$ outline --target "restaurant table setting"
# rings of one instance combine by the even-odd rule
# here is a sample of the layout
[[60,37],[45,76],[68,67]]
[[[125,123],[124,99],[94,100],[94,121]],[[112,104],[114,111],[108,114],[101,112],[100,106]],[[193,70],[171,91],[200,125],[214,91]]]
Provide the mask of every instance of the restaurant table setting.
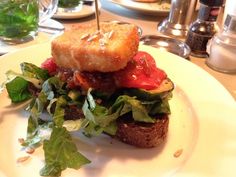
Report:
[[[96,24],[99,32],[101,23],[111,23],[121,25],[134,24],[138,30],[139,42],[139,51],[144,51],[150,54],[155,60],[157,67],[163,69],[174,84],[172,96],[169,101],[170,107],[169,123],[167,139],[163,145],[153,148],[144,149],[131,146],[118,141],[105,134],[101,136],[89,138],[85,136],[80,132],[72,132],[71,134],[79,152],[88,157],[91,162],[79,168],[69,167],[62,172],[61,176],[71,177],[75,176],[108,177],[174,176],[178,177],[187,176],[231,177],[235,176],[236,147],[236,16],[236,1],[230,0],[148,0],[93,0],[10,0],[0,1],[0,80],[1,84],[0,99],[0,177],[22,177],[29,176],[33,177],[40,176],[39,170],[44,166],[44,146],[33,150],[34,152],[26,154],[19,142],[19,138],[25,137],[28,122],[26,108],[28,103],[18,104],[12,103],[4,86],[6,79],[6,73],[12,73],[19,76],[21,62],[32,63],[40,67],[45,59],[52,58],[51,42],[66,31],[82,25]],[[12,12],[16,17],[6,17]],[[23,7],[24,13],[20,12],[19,7]],[[42,134],[49,134],[46,130]],[[26,16],[21,18],[22,14]]]

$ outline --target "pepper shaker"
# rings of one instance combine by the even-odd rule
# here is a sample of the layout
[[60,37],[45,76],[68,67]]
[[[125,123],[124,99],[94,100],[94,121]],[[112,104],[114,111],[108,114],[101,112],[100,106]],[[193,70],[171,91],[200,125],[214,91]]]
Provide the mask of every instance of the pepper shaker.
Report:
[[216,22],[219,12],[220,8],[223,4],[223,0],[200,0],[200,7],[197,20],[193,22],[190,26],[187,36],[186,40],[186,44],[190,47],[192,56],[204,58],[208,57],[208,54],[206,50],[207,45],[208,41],[212,38],[217,31],[217,26]]

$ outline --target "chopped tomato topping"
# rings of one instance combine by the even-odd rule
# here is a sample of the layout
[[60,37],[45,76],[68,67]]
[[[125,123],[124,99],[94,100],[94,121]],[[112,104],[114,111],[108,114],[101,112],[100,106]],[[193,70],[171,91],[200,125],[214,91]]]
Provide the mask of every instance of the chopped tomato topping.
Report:
[[48,71],[50,75],[52,75],[56,72],[58,67],[54,61],[52,57],[51,58],[47,58],[41,65],[41,69],[42,68]]
[[74,75],[74,81],[76,85],[78,85],[85,90],[88,90],[88,88],[93,88],[99,90],[110,92],[114,91],[116,89],[114,80],[112,76],[112,73],[108,73],[92,72],[94,73],[86,72],[75,72]]
[[156,64],[154,58],[149,54],[145,52],[139,51],[134,57],[132,61],[128,63],[126,67],[123,69],[114,73],[114,76],[117,86],[121,87],[134,88],[140,88],[148,90],[154,89],[158,87],[164,79],[168,78],[167,77],[166,73],[162,70],[156,67]]
[[151,55],[143,51],[139,51],[127,65],[124,69],[115,72],[107,73],[103,73],[75,72],[71,71],[73,70],[67,69],[59,68],[54,61],[53,58],[49,58],[44,61],[41,65],[42,68],[48,70],[49,74],[53,75],[57,74],[61,80],[67,82],[68,88],[76,88],[78,87],[86,90],[91,87],[95,89],[107,91],[111,91],[117,88],[140,88],[150,90],[157,88],[167,76],[165,72],[157,67],[154,59]]

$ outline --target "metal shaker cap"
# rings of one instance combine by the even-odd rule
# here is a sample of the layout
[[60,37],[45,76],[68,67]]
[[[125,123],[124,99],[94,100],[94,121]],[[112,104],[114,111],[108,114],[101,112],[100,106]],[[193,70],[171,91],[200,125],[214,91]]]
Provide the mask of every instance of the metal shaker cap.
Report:
[[228,14],[225,21],[224,26],[224,30],[231,32],[236,32],[236,16],[230,15]]
[[223,5],[224,0],[200,0],[200,4],[201,3],[205,5],[215,7],[219,7]]

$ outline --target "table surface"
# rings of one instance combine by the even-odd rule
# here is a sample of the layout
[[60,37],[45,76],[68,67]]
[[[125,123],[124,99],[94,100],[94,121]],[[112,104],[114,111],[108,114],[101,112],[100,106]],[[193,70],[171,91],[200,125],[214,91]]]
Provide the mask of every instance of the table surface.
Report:
[[[105,21],[114,20],[123,21],[127,22],[132,23],[141,27],[143,31],[143,35],[150,34],[154,34],[158,35],[157,28],[157,24],[161,21],[166,18],[167,14],[164,16],[152,15],[154,16],[142,14],[139,12],[127,9],[118,5],[112,3],[107,0],[102,0],[100,1],[102,5],[100,12],[100,21]],[[204,69],[205,70],[219,81],[231,94],[235,99],[236,101],[236,74],[226,74],[215,71],[208,67],[205,63],[206,59],[204,58],[198,58],[190,56],[190,61],[195,64]],[[59,20],[65,27],[66,29],[70,28],[71,25],[76,24],[80,24],[87,23],[96,22],[95,15],[91,15],[93,16],[86,17],[82,19],[66,20]]]

